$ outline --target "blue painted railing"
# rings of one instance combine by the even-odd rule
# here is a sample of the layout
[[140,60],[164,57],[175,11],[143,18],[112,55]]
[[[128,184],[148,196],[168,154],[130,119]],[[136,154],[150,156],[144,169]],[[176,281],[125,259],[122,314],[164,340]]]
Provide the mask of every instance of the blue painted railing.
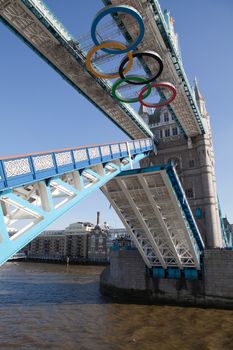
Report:
[[87,167],[101,163],[105,163],[115,159],[123,158],[133,156],[145,152],[153,150],[153,144],[151,139],[142,139],[140,140],[108,144],[102,145],[82,147],[35,154],[23,155],[16,157],[9,157],[0,159],[0,191],[2,191],[36,181],[63,174],[75,170],[83,169]]

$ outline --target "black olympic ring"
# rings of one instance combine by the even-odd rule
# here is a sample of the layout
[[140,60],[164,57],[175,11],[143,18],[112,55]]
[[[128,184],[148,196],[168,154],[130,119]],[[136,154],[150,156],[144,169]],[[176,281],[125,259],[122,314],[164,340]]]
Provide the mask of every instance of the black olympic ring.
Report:
[[122,79],[123,79],[127,78],[127,82],[128,84],[137,85],[147,84],[157,79],[161,74],[163,70],[163,63],[162,59],[159,54],[152,51],[145,51],[141,52],[137,52],[132,54],[134,58],[135,57],[141,58],[143,56],[147,56],[151,57],[156,61],[157,61],[159,65],[159,69],[157,73],[155,73],[152,77],[145,81],[145,83],[138,82],[132,81],[130,79],[131,76],[129,74],[126,78],[124,75],[124,68],[129,59],[127,56],[123,59],[119,67],[119,74]]

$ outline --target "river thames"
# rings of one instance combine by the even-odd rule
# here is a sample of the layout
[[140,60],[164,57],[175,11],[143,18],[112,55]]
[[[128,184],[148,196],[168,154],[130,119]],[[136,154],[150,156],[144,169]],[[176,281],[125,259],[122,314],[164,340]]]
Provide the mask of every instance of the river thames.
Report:
[[121,304],[108,301],[100,295],[98,283],[100,274],[104,267],[84,266],[68,266],[47,264],[25,263],[18,263],[10,262],[0,268],[0,349],[20,349],[89,350],[166,350],[183,349],[212,350],[233,349],[233,311],[149,305]]

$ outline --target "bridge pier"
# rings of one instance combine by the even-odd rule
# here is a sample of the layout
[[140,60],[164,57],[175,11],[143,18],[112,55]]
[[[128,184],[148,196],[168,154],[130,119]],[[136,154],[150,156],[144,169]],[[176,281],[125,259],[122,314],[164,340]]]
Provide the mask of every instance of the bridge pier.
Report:
[[160,278],[149,275],[144,262],[140,254],[137,250],[120,250],[111,252],[110,261],[110,265],[103,272],[100,278],[100,289],[102,294],[116,299],[122,301],[141,303],[154,303],[186,305],[208,307],[216,307],[233,309],[233,276],[232,272],[233,260],[233,250],[211,249],[204,252],[203,263],[201,275],[198,279],[186,279],[183,273],[178,278]]

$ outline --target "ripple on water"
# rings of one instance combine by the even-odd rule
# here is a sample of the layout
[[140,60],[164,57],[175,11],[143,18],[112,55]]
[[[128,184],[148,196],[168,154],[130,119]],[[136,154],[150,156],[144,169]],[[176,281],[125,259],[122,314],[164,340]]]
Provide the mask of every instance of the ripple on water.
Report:
[[229,350],[233,349],[233,311],[148,305],[120,304],[107,302],[99,293],[98,282],[102,267],[82,266],[72,266],[68,267],[60,265],[21,263],[14,264],[8,263],[1,268],[0,273],[0,328],[0,349],[20,349],[89,350],[171,350],[177,349],[188,350]]

